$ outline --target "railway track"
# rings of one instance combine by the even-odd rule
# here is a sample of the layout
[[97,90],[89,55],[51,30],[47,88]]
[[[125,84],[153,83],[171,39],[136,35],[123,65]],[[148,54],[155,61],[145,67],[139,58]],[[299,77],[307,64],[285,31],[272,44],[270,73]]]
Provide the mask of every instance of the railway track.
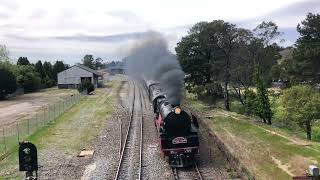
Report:
[[173,177],[174,175],[174,180],[190,179],[190,178],[192,179],[203,180],[202,174],[201,173],[196,162],[194,160],[194,165],[193,169],[195,169],[191,172],[185,172],[185,169],[180,169],[172,167]]
[[123,147],[119,149],[121,149],[120,158],[116,174],[115,179],[141,179],[142,161],[143,133],[142,120],[143,122],[142,104],[142,100],[141,93],[138,88],[134,81],[132,81],[133,87],[132,108],[131,106],[129,124],[127,128]]

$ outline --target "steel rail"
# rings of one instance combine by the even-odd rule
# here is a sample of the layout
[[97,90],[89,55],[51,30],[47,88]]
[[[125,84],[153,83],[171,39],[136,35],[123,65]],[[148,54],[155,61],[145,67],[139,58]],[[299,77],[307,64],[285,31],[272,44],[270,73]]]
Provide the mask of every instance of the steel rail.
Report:
[[124,152],[125,148],[127,144],[127,140],[129,135],[129,132],[130,130],[133,117],[134,108],[135,100],[135,85],[133,81],[132,80],[133,88],[133,93],[132,104],[130,114],[130,119],[129,124],[127,128],[126,135],[124,143],[124,146],[122,148],[120,158],[118,165],[116,174],[115,179],[116,180],[117,180],[120,174],[120,171],[123,160]]

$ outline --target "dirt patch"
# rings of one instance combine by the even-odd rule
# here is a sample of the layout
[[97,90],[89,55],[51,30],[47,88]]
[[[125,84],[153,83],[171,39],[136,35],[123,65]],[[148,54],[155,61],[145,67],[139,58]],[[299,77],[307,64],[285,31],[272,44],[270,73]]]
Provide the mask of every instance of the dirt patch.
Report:
[[0,126],[3,127],[12,123],[18,120],[32,117],[38,112],[42,110],[47,106],[63,100],[73,94],[78,92],[75,90],[61,89],[53,88],[49,88],[38,92],[26,94],[12,98],[8,100],[0,101]]
[[271,156],[272,160],[277,164],[277,166],[285,172],[292,177],[294,176],[293,173],[288,169],[290,169],[290,165],[288,164],[282,164],[280,160],[275,158],[276,157]]
[[[289,168],[291,172],[293,172],[294,175],[298,175],[298,176],[306,174],[306,170],[308,169],[309,165],[316,165],[318,164],[317,161],[311,158],[308,158],[300,156],[293,156],[289,162],[287,163],[291,165],[290,168]],[[299,162],[299,167],[294,165],[298,162]],[[301,168],[302,167],[304,168]]]

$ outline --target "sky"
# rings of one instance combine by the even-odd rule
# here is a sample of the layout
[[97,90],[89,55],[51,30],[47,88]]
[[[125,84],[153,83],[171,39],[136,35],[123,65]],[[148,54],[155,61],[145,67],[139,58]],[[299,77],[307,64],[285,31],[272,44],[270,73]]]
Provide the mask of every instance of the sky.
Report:
[[26,56],[32,62],[39,60],[47,60],[51,61],[62,60],[70,65],[80,61],[85,54],[92,54],[96,57],[100,57],[106,61],[119,60],[126,56],[131,48],[140,40],[152,35],[154,31],[162,33],[168,42],[170,50],[174,53],[174,48],[181,38],[187,34],[189,28],[194,24],[201,21],[210,21],[220,19],[233,23],[240,27],[252,29],[259,23],[264,20],[268,21],[272,20],[278,25],[285,41],[281,46],[288,46],[293,44],[299,35],[296,31],[296,27],[305,17],[308,12],[320,13],[320,0],[195,0],[107,0],[0,0],[0,44],[7,46],[11,59],[15,60],[21,56]]

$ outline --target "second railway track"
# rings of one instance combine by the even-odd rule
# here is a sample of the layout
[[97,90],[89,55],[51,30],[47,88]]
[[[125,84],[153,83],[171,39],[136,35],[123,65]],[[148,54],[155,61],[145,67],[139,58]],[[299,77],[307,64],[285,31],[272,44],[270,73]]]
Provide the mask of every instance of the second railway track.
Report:
[[141,179],[142,155],[143,132],[142,123],[143,117],[142,108],[142,101],[141,92],[140,92],[137,84],[133,81],[131,81],[133,86],[132,107],[130,111],[130,117],[129,124],[127,129],[123,147],[122,146],[120,158],[117,170],[115,179]]
[[179,180],[190,179],[190,178],[199,180],[203,180],[202,174],[201,173],[196,162],[194,162],[193,170],[187,170],[183,168],[182,169],[178,168],[176,168],[172,167],[172,169],[174,180]]

